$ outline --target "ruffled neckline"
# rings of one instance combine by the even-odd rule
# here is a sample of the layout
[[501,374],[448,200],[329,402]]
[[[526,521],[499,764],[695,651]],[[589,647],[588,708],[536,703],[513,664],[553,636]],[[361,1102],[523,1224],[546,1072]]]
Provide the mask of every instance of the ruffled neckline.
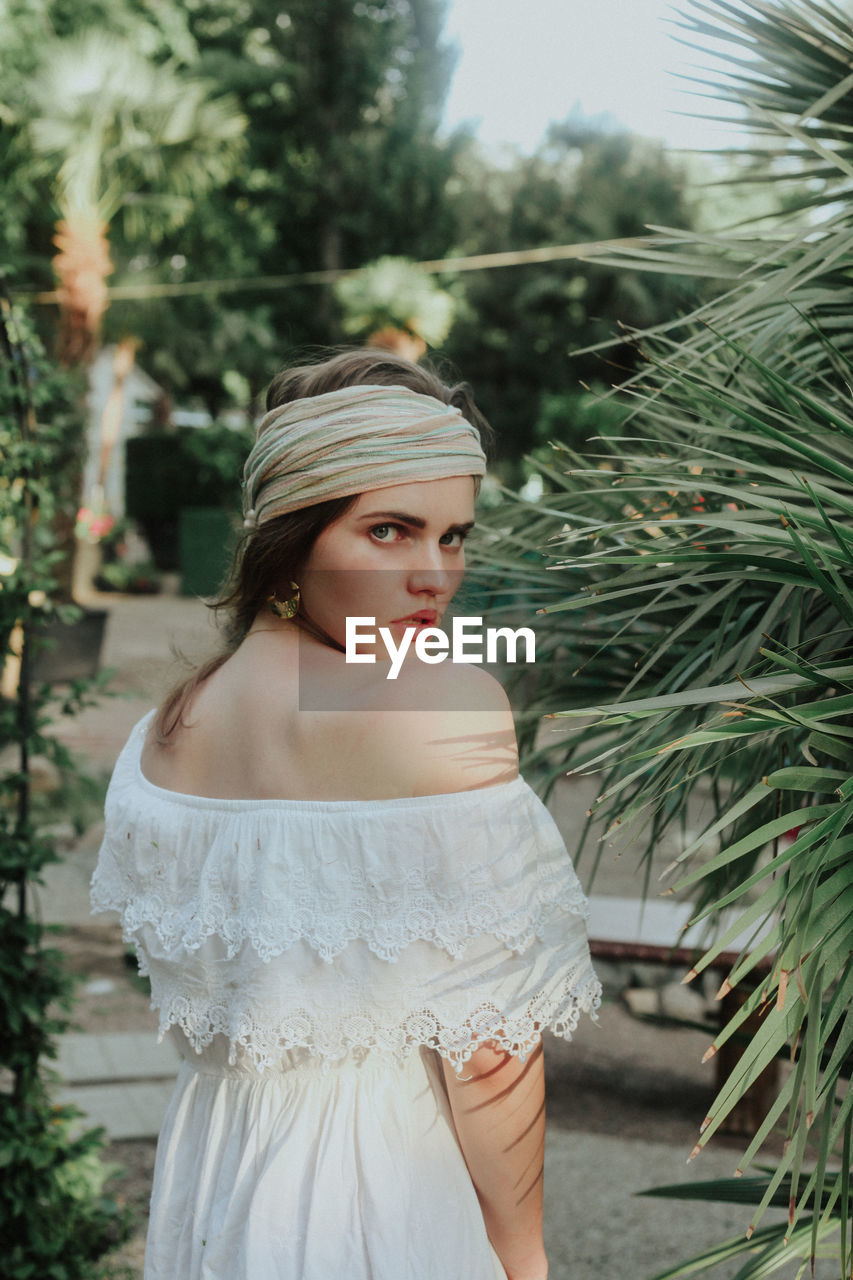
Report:
[[330,801],[220,799],[174,792],[147,781],[141,771],[142,746],[153,712],[138,723],[117,764],[107,797],[105,834],[90,889],[93,911],[118,910],[125,939],[137,946],[141,972],[148,973],[162,1032],[176,1024],[199,1053],[220,1033],[252,1068],[276,1067],[284,1050],[305,1049],[329,1063],[357,1050],[404,1055],[425,1044],[460,1068],[479,1042],[491,1040],[522,1056],[537,1042],[542,1025],[569,1036],[582,1007],[593,1011],[600,991],[590,964],[585,927],[587,904],[559,831],[547,809],[521,776],[490,787],[415,797]]

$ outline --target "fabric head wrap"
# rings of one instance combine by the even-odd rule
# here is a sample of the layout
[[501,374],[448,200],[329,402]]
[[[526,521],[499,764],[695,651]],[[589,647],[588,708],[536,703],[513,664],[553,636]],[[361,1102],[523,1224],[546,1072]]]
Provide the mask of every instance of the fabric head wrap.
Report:
[[486,459],[476,431],[457,408],[401,386],[359,385],[292,401],[269,411],[259,423],[257,437],[244,467],[244,524],[250,529],[281,515],[328,500],[410,482],[486,473]]

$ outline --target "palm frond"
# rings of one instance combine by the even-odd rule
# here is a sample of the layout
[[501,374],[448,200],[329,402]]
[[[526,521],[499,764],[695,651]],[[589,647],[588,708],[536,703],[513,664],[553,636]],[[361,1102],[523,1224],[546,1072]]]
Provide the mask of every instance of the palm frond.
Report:
[[[702,272],[721,281],[720,295],[683,320],[635,337],[641,369],[618,393],[630,406],[623,435],[593,441],[583,458],[554,441],[550,462],[527,461],[541,473],[547,494],[540,506],[507,496],[483,534],[480,570],[501,615],[536,628],[537,663],[511,676],[525,770],[546,795],[560,774],[597,772],[603,781],[589,819],[635,839],[649,875],[656,846],[667,834],[682,846],[664,876],[670,892],[690,894],[698,924],[734,911],[736,923],[712,941],[692,977],[746,936],[722,987],[743,989],[744,1005],[708,1048],[712,1056],[756,1014],[761,1020],[708,1112],[695,1149],[700,1152],[766,1065],[786,1053],[793,1065],[741,1164],[747,1169],[776,1125],[785,1124],[787,1145],[773,1172],[749,1187],[754,1210],[749,1239],[726,1243],[656,1278],[670,1280],[745,1254],[741,1280],[766,1275],[834,1244],[848,1275],[850,1247],[843,1223],[850,1209],[853,1030],[853,812],[853,334],[849,322],[853,236],[853,25],[836,5],[805,0],[690,0],[680,25],[688,41],[727,40],[725,73],[709,82],[720,99],[745,105],[748,127],[764,141],[748,146],[747,178],[788,184],[799,196],[773,223],[701,237],[662,228],[654,245],[613,258],[622,268]],[[690,837],[686,833],[700,790],[713,798],[713,811]],[[788,1222],[756,1230],[768,1206],[785,1202]],[[541,741],[543,715],[572,731]]]

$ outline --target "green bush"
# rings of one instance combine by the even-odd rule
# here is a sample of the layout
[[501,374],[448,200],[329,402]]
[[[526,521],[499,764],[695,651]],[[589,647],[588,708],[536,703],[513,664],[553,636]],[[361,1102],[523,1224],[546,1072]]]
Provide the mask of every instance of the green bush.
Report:
[[215,424],[204,428],[182,428],[171,434],[160,433],[131,438],[126,444],[126,475],[125,494],[127,515],[138,522],[144,533],[157,567],[164,571],[178,568],[178,530],[181,510],[188,507],[221,507],[236,513],[240,503],[242,468],[252,442],[250,433]]
[[[102,1195],[109,1169],[100,1164],[101,1131],[81,1132],[79,1112],[51,1105],[47,1063],[55,1054],[55,1037],[67,1026],[72,984],[58,951],[45,945],[47,929],[30,913],[31,891],[57,853],[42,833],[30,789],[29,760],[43,754],[68,772],[73,762],[49,731],[48,688],[34,689],[30,670],[40,624],[47,617],[69,612],[51,604],[60,553],[55,549],[55,514],[66,422],[75,416],[77,385],[54,368],[0,295],[0,536],[0,629],[4,682],[0,706],[0,737],[5,767],[0,770],[0,1115],[0,1252],[4,1280],[82,1280],[92,1276],[92,1264],[124,1234],[124,1219],[117,1206]],[[59,710],[70,713],[86,703],[86,685],[72,686]]]

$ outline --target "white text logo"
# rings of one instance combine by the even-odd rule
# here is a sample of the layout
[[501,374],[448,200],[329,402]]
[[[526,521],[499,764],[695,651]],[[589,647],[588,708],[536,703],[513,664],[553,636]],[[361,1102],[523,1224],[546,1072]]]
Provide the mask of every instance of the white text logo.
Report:
[[[524,627],[514,630],[508,627],[482,629],[482,617],[457,617],[453,620],[451,637],[437,627],[406,627],[400,643],[396,644],[389,628],[380,626],[378,632],[391,663],[386,679],[396,679],[414,638],[414,653],[419,660],[428,664],[437,664],[449,658],[455,663],[498,662],[498,641],[502,640],[505,646],[505,661],[515,664],[519,637],[524,639],[524,662],[535,662],[535,635],[531,628]],[[355,616],[346,618],[346,662],[351,663],[376,663],[376,654],[356,652],[358,646],[377,643],[374,617]]]

